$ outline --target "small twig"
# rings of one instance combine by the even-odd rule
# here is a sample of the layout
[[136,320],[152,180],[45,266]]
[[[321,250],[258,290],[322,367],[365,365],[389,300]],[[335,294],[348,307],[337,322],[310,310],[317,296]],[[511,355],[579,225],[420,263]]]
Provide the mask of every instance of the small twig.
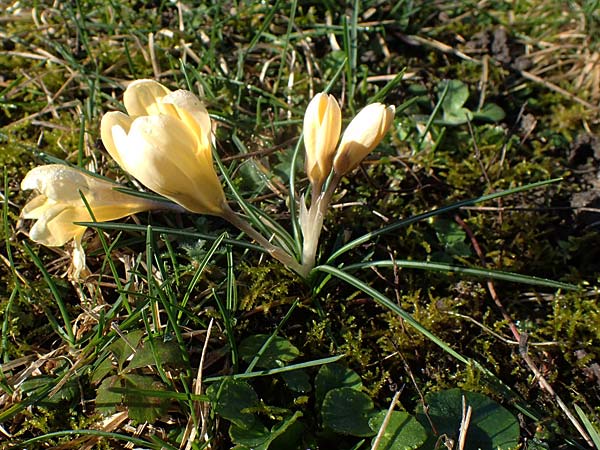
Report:
[[578,103],[594,111],[598,111],[599,107],[590,103],[571,93],[553,83],[550,82],[532,73],[527,71],[521,70],[519,72],[523,78],[527,79],[534,82],[541,84],[547,88],[553,91],[565,96]]
[[377,450],[380,444],[380,442],[383,436],[391,418],[392,413],[397,403],[399,396],[401,395],[402,389],[396,391],[385,416],[381,426],[380,427],[377,435],[373,441],[372,445],[371,450]]
[[[519,342],[508,338],[497,333],[482,323],[467,315],[466,315],[450,311],[447,314],[467,320],[471,322],[479,327],[483,330],[506,344],[515,346],[519,345]],[[533,346],[557,346],[559,342],[549,341],[547,342],[542,342],[530,344]]]
[[446,54],[452,54],[464,60],[478,64],[481,64],[481,61],[477,60],[458,50],[444,43],[434,39],[426,37],[415,35],[407,35],[403,37],[405,41],[414,45],[419,44],[427,46],[433,48]]
[[[214,319],[212,317],[207,328],[207,329],[196,378],[194,386],[194,395],[202,395],[202,378],[205,359]],[[180,447],[181,449],[185,445],[185,450],[190,450],[198,432],[198,427],[194,424],[193,415],[189,419]],[[195,417],[200,416],[201,420],[200,436],[202,437],[206,435],[207,425],[206,419],[207,413],[207,403],[205,402],[194,401],[194,407]]]
[[156,58],[154,42],[154,34],[149,32],[148,37],[148,44],[149,52],[151,63],[153,70],[155,79],[159,80],[161,76],[161,73],[157,58]]
[[458,439],[459,443],[458,450],[464,450],[466,442],[467,434],[470,423],[472,412],[472,407],[469,405],[467,408],[466,401],[464,395],[462,397],[462,416]]

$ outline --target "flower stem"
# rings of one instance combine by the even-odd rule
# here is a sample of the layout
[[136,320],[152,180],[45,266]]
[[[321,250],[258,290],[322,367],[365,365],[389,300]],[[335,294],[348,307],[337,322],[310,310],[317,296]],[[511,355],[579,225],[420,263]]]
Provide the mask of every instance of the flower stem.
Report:
[[302,268],[305,278],[315,266],[317,249],[325,215],[329,206],[331,199],[341,177],[336,174],[327,186],[325,191],[318,196],[313,194],[313,200],[309,209],[305,216],[300,221],[303,235]]
[[302,276],[306,277],[303,267],[289,254],[279,247],[273,244],[255,229],[240,215],[235,212],[227,205],[224,205],[221,217],[246,234],[257,242],[262,247],[274,258],[290,269]]

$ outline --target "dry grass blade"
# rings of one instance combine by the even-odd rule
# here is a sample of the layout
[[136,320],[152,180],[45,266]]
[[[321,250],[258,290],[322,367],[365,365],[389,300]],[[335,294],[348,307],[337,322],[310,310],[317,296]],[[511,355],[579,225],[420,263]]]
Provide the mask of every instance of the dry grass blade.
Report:
[[[181,442],[180,448],[191,449],[198,434],[198,427],[194,420],[194,417],[201,419],[200,435],[201,439],[207,440],[206,434],[208,426],[207,422],[210,404],[206,402],[193,401],[194,413],[189,419]],[[207,351],[214,320],[212,317],[207,328],[196,378],[194,384],[194,394],[201,395],[203,390],[202,381],[205,359]]]

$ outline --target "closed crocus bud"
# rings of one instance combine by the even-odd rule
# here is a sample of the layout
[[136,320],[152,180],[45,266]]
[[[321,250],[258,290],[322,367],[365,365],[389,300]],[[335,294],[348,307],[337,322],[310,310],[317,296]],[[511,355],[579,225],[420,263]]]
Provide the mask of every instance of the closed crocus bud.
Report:
[[138,80],[128,86],[124,95],[124,104],[128,113],[110,112],[104,115],[101,122],[101,136],[106,149],[122,168],[150,189],[172,200],[190,211],[205,214],[221,215],[227,206],[222,186],[214,169],[211,150],[211,122],[207,111],[202,102],[191,92],[183,90],[172,91],[152,80]]
[[350,123],[344,132],[341,142],[334,159],[334,170],[339,176],[343,176],[358,166],[363,159],[379,144],[391,125],[394,117],[395,111],[394,106],[387,106],[380,103],[373,103],[362,109],[354,118]]
[[122,193],[114,189],[120,185],[105,181],[71,167],[59,164],[52,164],[37,167],[28,172],[21,183],[21,190],[35,190],[38,194],[22,208],[21,218],[36,220],[29,233],[30,238],[34,241],[47,246],[62,246],[73,238],[75,242],[75,250],[73,257],[76,278],[85,266],[85,255],[81,246],[81,241],[86,228],[73,223],[90,221],[92,218],[81,196],[83,194],[94,216],[95,221],[100,222],[118,219],[142,211],[160,208],[160,203]]
[[334,156],[341,129],[341,112],[337,100],[331,95],[324,93],[319,93],[310,102],[305,113],[303,127],[304,143],[306,150],[306,172],[314,189],[319,189],[331,172]]

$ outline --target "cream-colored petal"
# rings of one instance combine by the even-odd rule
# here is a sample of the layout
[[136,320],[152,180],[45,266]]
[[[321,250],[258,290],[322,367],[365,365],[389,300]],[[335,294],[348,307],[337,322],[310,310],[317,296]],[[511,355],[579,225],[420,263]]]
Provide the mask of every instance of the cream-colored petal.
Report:
[[316,162],[317,135],[320,122],[320,109],[326,94],[320,93],[315,95],[308,105],[304,115],[303,126],[303,138],[306,151],[306,161],[308,166],[313,166]]
[[168,88],[153,80],[147,79],[143,79],[134,81],[128,85],[125,91],[123,101],[128,114],[135,117],[149,115],[156,115],[162,113],[159,104],[161,99],[171,92]]
[[168,116],[151,116],[135,119],[128,136],[122,133],[114,133],[116,146],[126,146],[129,150],[125,155],[123,167],[148,188],[176,202],[194,212],[216,214],[221,213],[224,200],[223,191],[211,161],[202,162],[196,156],[197,138],[178,119]]
[[341,128],[341,112],[337,100],[332,96],[328,96],[327,102],[322,121],[321,132],[319,138],[320,144],[319,148],[321,153],[318,157],[319,166],[326,178],[331,170],[336,147],[340,136]]
[[174,106],[179,118],[199,137],[200,145],[201,149],[210,148],[211,122],[208,112],[202,101],[191,92],[183,90],[177,90],[169,94],[162,99],[162,103],[169,104]]
[[[123,168],[140,180],[157,176],[172,178],[176,172],[193,173],[200,170],[196,157],[196,148],[198,144],[196,137],[179,119],[169,116],[141,116],[134,121],[128,134],[118,133],[113,133],[117,146],[127,148],[127,152],[122,152],[123,160]],[[169,171],[160,165],[167,162],[171,167],[177,167],[177,172]]]
[[77,214],[76,208],[72,207],[65,207],[64,205],[56,204],[46,210],[42,216],[35,222],[30,231],[29,235],[32,240],[47,246],[61,246],[70,240],[79,232],[81,227],[73,224],[74,221],[80,221],[81,219]]
[[[118,219],[137,213],[157,208],[157,202],[149,202],[147,203],[115,203],[100,205],[90,205],[94,217],[97,222],[104,222]],[[126,196],[131,198],[133,196]]]
[[334,160],[334,168],[337,173],[343,175],[354,169],[379,143],[387,132],[393,121],[395,110],[394,106],[387,106],[380,103],[375,103],[369,105],[359,112],[347,127],[343,135]]
[[113,134],[113,129],[121,129],[124,133],[128,133],[132,123],[133,119],[127,115],[121,112],[108,112],[101,118],[101,139],[106,149],[110,155],[121,167],[123,166],[121,153],[128,150],[125,148],[120,148],[115,144]]
[[38,166],[27,173],[21,184],[21,189],[34,189],[45,195],[48,199],[65,203],[77,203],[81,200],[78,190],[87,191],[87,175],[75,168],[59,164],[49,164],[51,165]]
[[38,219],[54,202],[49,201],[45,195],[37,195],[26,204],[23,207],[21,211],[21,217],[25,219]]
[[306,153],[306,172],[314,188],[319,188],[331,171],[336,145],[339,138],[341,127],[341,112],[336,99],[332,96],[321,92],[315,96],[308,105],[304,118],[303,130]]

